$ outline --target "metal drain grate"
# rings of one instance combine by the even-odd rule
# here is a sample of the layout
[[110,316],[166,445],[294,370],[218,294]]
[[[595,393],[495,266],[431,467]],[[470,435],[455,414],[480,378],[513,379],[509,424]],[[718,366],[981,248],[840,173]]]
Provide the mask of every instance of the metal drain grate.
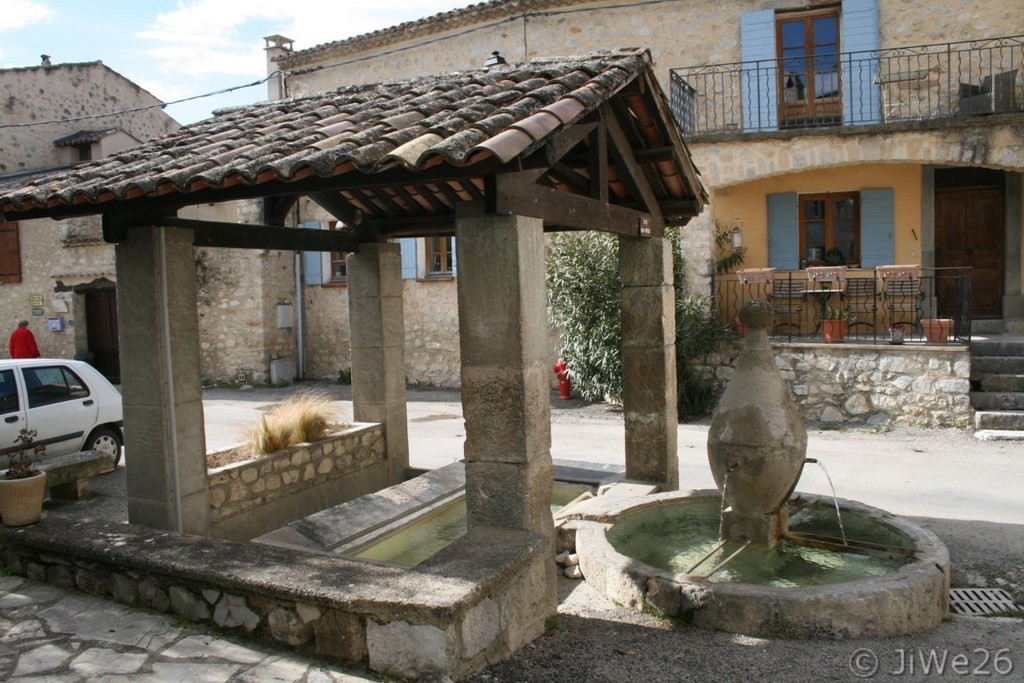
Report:
[[981,616],[1003,614],[1020,610],[1006,591],[999,589],[965,588],[953,588],[949,593],[951,613]]

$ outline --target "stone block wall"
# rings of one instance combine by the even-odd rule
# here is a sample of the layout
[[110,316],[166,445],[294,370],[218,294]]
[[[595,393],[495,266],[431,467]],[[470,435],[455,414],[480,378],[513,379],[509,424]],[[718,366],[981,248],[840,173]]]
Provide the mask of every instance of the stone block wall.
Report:
[[[460,361],[456,280],[424,281],[405,279],[403,283],[403,300],[405,324],[405,370],[407,383],[449,388],[459,387],[460,382]],[[307,321],[308,377],[332,380],[351,367],[348,315],[348,291],[346,286],[327,285],[306,287]]]
[[212,536],[245,540],[280,527],[301,517],[387,486],[387,463],[383,426],[379,424],[359,424],[315,442],[305,443],[251,460],[232,464],[212,470],[208,473],[211,510]]
[[[969,428],[973,420],[970,402],[970,354],[967,346],[877,346],[854,344],[788,344],[772,344],[776,363],[785,381],[790,385],[802,416],[809,422],[836,425],[942,427]],[[740,345],[735,344],[709,358],[699,370],[722,390],[732,376]]]
[[279,647],[352,665],[367,666],[385,678],[463,677],[507,656],[543,633],[550,606],[537,599],[537,585],[551,564],[550,541],[539,535],[504,529],[478,529],[467,534],[417,568],[407,569],[348,560],[340,557],[174,533],[142,527],[44,514],[41,523],[17,529],[0,527],[0,568],[20,576],[155,611],[176,614],[189,621],[214,626],[239,638],[273,643]]

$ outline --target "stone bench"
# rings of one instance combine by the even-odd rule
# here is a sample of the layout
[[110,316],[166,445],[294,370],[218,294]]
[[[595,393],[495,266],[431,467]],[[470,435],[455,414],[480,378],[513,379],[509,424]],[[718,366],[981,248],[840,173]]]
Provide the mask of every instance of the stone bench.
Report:
[[47,473],[47,486],[50,490],[51,498],[63,500],[81,500],[89,496],[89,479],[94,476],[111,472],[115,469],[114,459],[112,455],[96,451],[82,451],[44,460],[37,464],[37,468]]

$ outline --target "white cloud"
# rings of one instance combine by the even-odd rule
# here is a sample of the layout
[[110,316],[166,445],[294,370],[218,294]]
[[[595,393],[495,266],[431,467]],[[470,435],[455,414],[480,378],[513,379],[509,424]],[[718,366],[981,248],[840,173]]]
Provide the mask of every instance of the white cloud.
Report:
[[30,0],[4,0],[3,8],[0,12],[0,32],[25,26],[41,21],[52,14],[51,10],[44,4]]
[[139,33],[139,37],[154,46],[146,52],[158,62],[162,72],[200,76],[216,74],[259,77],[265,74],[265,57],[261,37],[271,34],[282,34],[296,41],[296,49],[302,49],[387,27],[405,21],[418,19],[468,3],[458,0],[373,0],[365,5],[334,0],[182,0],[176,10],[158,15],[151,25]]

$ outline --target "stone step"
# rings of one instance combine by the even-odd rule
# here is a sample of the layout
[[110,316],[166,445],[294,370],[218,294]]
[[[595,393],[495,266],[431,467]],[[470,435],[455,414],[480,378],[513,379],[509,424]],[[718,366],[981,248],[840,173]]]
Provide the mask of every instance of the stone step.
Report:
[[1012,339],[976,339],[972,340],[970,345],[972,357],[981,356],[1019,356],[1024,355],[1024,340],[1014,338]]
[[975,429],[1000,430],[1019,430],[1024,431],[1024,411],[986,411],[980,410],[975,412]]
[[1024,392],[1024,374],[989,374],[978,377],[978,387],[981,391],[988,392]]
[[1024,374],[1024,356],[974,356],[972,353],[971,364],[971,368],[972,376],[976,378],[986,375],[997,374]]
[[970,392],[970,400],[972,407],[976,410],[1008,410],[1013,411],[1024,410],[1024,392]]
[[1020,431],[994,430],[978,430],[974,432],[974,437],[979,440],[994,441],[1024,441],[1024,430]]

